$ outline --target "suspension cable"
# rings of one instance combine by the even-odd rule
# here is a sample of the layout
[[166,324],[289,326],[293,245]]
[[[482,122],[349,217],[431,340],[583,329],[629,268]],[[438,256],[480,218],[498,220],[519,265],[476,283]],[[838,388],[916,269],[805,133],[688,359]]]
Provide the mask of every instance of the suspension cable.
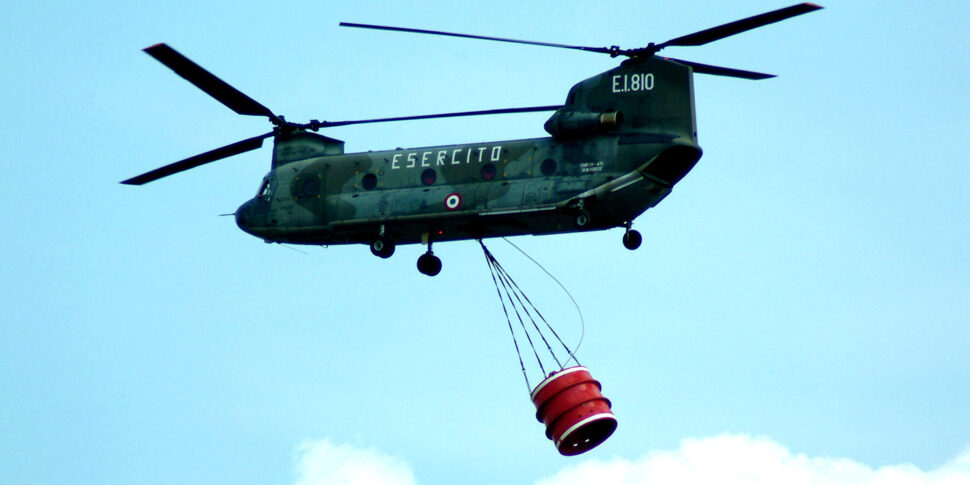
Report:
[[[503,277],[514,290],[514,295],[520,306],[532,323],[534,328],[545,345],[549,353],[560,369],[563,367],[544,334],[538,324],[532,316],[523,300],[524,299],[537,315],[551,331],[551,327],[542,315],[511,277],[497,261],[494,263],[501,272]],[[540,362],[540,368],[545,376],[545,371]],[[570,351],[566,348],[567,353]],[[555,335],[554,329],[553,334]]]
[[[543,375],[545,375],[545,369],[543,365],[537,349],[522,317],[522,313],[524,312],[535,328],[536,324],[519,299],[519,306],[512,298],[513,294],[512,286],[507,283],[508,276],[493,257],[492,261],[501,282],[505,289],[505,295],[516,314],[523,332],[533,352]],[[520,307],[522,311],[519,311]]]
[[[516,333],[509,310],[509,305],[516,316],[519,326],[527,341],[532,351],[543,377],[547,375],[545,366],[536,347],[536,343],[525,320],[529,320],[533,330],[545,345],[547,351],[560,370],[566,367],[557,355],[536,318],[540,319],[548,332],[551,332],[569,357],[565,362],[574,361],[579,364],[574,353],[558,334],[552,326],[521,288],[487,248],[482,240],[479,240],[491,274],[494,285],[502,307],[526,384],[530,392],[532,390],[527,373]],[[526,254],[526,256],[536,264],[565,290],[561,283],[557,280],[537,262]],[[579,309],[574,298],[566,291],[569,297]],[[580,311],[580,319],[582,323],[582,315]]]
[[528,391],[531,392],[532,387],[529,382],[524,363],[521,353],[505,303],[505,300],[501,292],[492,263],[493,258],[481,241],[479,241],[482,245],[492,278],[505,315],[516,352],[520,365],[521,370],[527,386]]
[[517,250],[524,256],[534,263],[538,267],[560,287],[571,301],[575,307],[580,320],[580,327],[581,331],[579,341],[576,343],[574,351],[570,351],[570,349],[563,344],[570,356],[570,360],[576,363],[576,365],[581,365],[575,356],[574,352],[578,351],[584,341],[585,331],[585,321],[580,307],[577,301],[565,286],[551,273],[537,261],[507,238],[503,237],[503,240]]

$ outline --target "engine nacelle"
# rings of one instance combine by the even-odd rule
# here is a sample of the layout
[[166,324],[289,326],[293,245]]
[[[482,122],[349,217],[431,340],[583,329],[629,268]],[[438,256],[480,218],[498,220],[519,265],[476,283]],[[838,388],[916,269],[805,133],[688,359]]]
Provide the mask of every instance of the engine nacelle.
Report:
[[622,113],[615,111],[600,113],[561,109],[554,113],[544,125],[545,130],[554,137],[558,139],[574,138],[593,135],[614,129],[622,123]]

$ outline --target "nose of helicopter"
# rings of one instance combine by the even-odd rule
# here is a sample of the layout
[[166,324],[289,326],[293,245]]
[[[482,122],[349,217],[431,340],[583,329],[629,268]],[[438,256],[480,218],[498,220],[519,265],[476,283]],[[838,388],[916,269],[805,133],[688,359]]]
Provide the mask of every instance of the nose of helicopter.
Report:
[[236,222],[238,227],[245,232],[250,233],[248,222],[252,215],[254,203],[254,200],[250,199],[244,203],[236,210],[235,215]]

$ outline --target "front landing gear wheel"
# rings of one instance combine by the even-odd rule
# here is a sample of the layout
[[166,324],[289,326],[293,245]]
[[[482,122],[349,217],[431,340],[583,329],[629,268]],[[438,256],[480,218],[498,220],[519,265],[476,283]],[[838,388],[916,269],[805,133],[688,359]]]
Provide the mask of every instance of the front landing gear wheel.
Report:
[[589,213],[584,210],[580,210],[576,215],[574,221],[575,228],[579,230],[584,230],[588,228],[590,224],[591,220]]
[[628,230],[624,235],[622,239],[623,244],[627,249],[632,250],[639,248],[642,242],[642,236],[638,231],[634,230]]
[[428,252],[420,256],[417,261],[417,269],[423,274],[430,276],[435,276],[440,273],[442,266],[441,260],[430,252]]
[[376,256],[386,259],[393,255],[395,248],[395,244],[388,238],[381,236],[371,242],[370,247],[371,252]]

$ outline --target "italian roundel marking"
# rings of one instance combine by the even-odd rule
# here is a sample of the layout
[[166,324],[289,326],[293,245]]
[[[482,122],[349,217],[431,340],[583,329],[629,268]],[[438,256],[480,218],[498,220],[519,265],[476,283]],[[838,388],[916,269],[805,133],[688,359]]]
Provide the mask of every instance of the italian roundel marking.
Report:
[[445,199],[444,204],[447,210],[453,211],[459,209],[461,205],[462,199],[459,193],[453,193],[448,195]]

